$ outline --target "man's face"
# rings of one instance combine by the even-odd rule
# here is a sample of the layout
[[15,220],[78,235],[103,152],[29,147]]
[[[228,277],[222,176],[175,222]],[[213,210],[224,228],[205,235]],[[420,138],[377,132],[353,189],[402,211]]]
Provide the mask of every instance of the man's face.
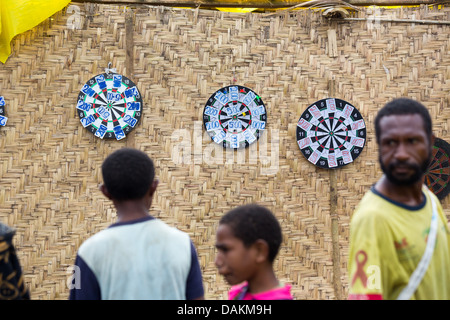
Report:
[[410,185],[421,180],[427,169],[432,156],[431,149],[431,142],[425,130],[423,120],[421,116],[417,114],[409,114],[407,115],[392,115],[381,118],[380,123],[379,158],[380,164],[383,171],[389,181],[396,185]]

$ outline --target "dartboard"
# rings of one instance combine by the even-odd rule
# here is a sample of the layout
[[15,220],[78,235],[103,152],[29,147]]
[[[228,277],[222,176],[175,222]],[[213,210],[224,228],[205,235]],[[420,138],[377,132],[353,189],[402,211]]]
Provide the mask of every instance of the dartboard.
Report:
[[444,140],[436,138],[433,146],[432,153],[432,160],[425,175],[425,183],[433,192],[439,199],[443,199],[449,194],[450,190],[450,184],[449,186],[450,178],[449,156],[450,154],[450,144]]
[[142,98],[138,89],[134,83],[126,77],[115,73],[104,73],[91,78],[82,88],[79,94],[76,108],[82,125],[97,137],[102,138],[115,138],[118,140],[123,139],[136,125],[141,118],[142,110]]
[[235,85],[222,88],[211,95],[204,107],[203,116],[204,127],[214,142],[221,145],[225,148],[231,148],[235,149],[247,147],[258,139],[266,127],[266,122],[267,118],[265,106],[260,96],[250,89],[243,86]]
[[343,100],[331,98],[320,100],[310,106],[304,111],[299,120],[297,126],[297,142],[302,153],[310,162],[319,167],[328,169],[341,167],[354,161],[361,153],[364,147],[366,138],[366,128],[364,120],[359,111],[354,106]]
[[3,96],[0,96],[0,126],[5,126],[8,119],[5,115],[5,104],[6,104]]

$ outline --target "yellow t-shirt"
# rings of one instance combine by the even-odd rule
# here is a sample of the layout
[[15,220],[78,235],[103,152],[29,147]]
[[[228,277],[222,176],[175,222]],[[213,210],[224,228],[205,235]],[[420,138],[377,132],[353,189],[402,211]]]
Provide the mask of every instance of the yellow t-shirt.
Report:
[[[410,277],[416,268],[424,253],[431,222],[432,212],[432,205],[430,201],[430,193],[424,184],[423,193],[427,196],[422,204],[416,207],[411,207],[388,199],[376,191],[373,187],[363,198],[356,209],[351,221],[350,230],[350,244],[348,272],[349,276],[349,299],[382,299],[395,300],[408,282]],[[435,201],[438,211],[438,227],[433,255],[425,275],[411,299],[436,300],[441,299],[450,300],[450,231],[441,204],[435,195],[431,194]]]

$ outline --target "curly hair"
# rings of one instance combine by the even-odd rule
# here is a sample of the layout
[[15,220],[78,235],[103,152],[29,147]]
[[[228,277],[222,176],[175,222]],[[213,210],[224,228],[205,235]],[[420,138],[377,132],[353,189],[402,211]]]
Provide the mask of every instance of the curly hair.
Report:
[[282,232],[279,222],[270,210],[262,206],[253,204],[238,207],[228,212],[220,219],[219,224],[226,224],[231,228],[235,237],[243,241],[244,244],[247,248],[260,239],[266,241],[269,247],[269,253],[268,258],[270,262],[273,262],[279,251],[282,240]]
[[380,109],[375,119],[375,124],[376,142],[379,143],[380,136],[381,132],[380,125],[381,118],[392,115],[406,115],[417,114],[421,116],[423,120],[424,129],[430,139],[432,135],[432,121],[428,109],[424,105],[417,101],[407,98],[397,98],[387,103],[384,107]]
[[133,200],[142,198],[150,188],[155,176],[155,169],[152,161],[147,154],[136,149],[128,148],[122,148],[110,154],[104,161],[102,165],[102,173],[105,187],[114,199],[121,201],[128,200]]

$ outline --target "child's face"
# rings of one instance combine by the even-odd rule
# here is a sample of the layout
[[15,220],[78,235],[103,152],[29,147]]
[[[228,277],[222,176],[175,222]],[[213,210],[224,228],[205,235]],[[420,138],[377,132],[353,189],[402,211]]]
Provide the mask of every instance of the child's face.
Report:
[[256,257],[257,253],[253,246],[246,248],[244,245],[243,241],[235,237],[230,227],[225,224],[220,224],[216,233],[216,242],[217,254],[215,259],[215,263],[220,274],[224,276],[225,280],[231,285],[235,285],[247,280],[248,281],[252,277],[255,272],[256,264]]

